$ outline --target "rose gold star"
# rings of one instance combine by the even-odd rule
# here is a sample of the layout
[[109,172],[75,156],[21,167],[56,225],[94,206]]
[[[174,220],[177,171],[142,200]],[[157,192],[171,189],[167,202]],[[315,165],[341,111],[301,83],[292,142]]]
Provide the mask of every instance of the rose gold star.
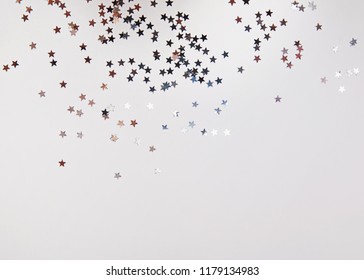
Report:
[[118,139],[117,135],[111,135],[110,140],[114,142],[118,141],[119,137]]
[[56,34],[61,32],[61,28],[57,26],[53,29],[55,33]]
[[36,46],[37,44],[33,42],[29,45],[31,49],[31,50],[36,49]]
[[123,120],[119,120],[117,124],[120,128],[124,126],[125,126],[125,125]]
[[95,106],[95,103],[93,99],[88,101],[88,105],[92,107],[94,104]]
[[136,120],[131,120],[131,124],[130,125],[134,127],[136,127],[137,123],[138,124]]
[[45,93],[42,89],[38,94],[41,96],[39,97],[45,97]]

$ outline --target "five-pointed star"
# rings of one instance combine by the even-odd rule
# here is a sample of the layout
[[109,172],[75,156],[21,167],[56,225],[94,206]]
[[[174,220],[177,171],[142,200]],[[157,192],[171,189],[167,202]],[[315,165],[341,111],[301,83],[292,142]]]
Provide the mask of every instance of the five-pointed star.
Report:
[[120,172],[116,173],[115,172],[114,178],[118,180],[122,177],[120,174]]
[[120,128],[124,126],[125,126],[125,125],[123,120],[119,120],[117,124]]
[[65,167],[66,162],[62,159],[63,160],[59,161],[59,166],[61,167]]
[[131,121],[130,125],[134,127],[136,127],[136,125],[138,125],[137,121],[135,120],[131,120]]
[[135,138],[134,143],[138,146],[142,145],[141,144],[141,139],[139,138]]
[[118,136],[113,134],[112,134],[110,138],[111,141],[115,142],[119,140]]
[[60,131],[60,132],[59,136],[63,138],[67,136],[65,131]]
[[31,50],[36,49],[37,44],[33,42],[29,45],[31,49]]
[[223,132],[225,136],[230,136],[231,134],[230,130],[226,129],[225,128],[224,132]]
[[328,80],[326,77],[322,77],[324,78],[321,78],[321,83],[326,84]]

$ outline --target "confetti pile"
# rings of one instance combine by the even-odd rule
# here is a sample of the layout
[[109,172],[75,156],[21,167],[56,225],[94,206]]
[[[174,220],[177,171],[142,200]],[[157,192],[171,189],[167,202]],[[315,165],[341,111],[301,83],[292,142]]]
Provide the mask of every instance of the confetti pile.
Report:
[[[69,8],[69,3],[58,0],[50,0],[43,2],[53,10],[49,13],[63,14],[63,20],[56,25],[47,27],[56,47],[41,55],[48,58],[50,69],[55,69],[68,58],[54,50],[61,47],[56,44],[57,36],[64,33],[69,34],[69,44],[79,49],[79,56],[88,67],[93,67],[94,62],[104,58],[103,81],[95,91],[112,92],[111,81],[116,80],[126,81],[131,87],[136,84],[142,84],[146,95],[160,95],[164,97],[173,93],[176,88],[187,83],[192,83],[197,93],[203,87],[210,89],[219,87],[224,93],[224,72],[220,66],[225,62],[239,74],[244,74],[249,70],[242,66],[235,66],[235,54],[229,51],[229,45],[223,50],[214,49],[209,42],[209,34],[195,34],[189,31],[193,25],[194,19],[185,11],[172,12],[176,0],[156,1],[119,0],[100,3],[90,0],[85,1],[94,15],[86,22]],[[278,61],[276,52],[269,52],[269,44],[278,33],[283,33],[290,23],[279,12],[271,9],[252,11],[245,10],[253,4],[253,0],[230,0],[222,1],[221,5],[227,5],[238,15],[230,21],[231,31],[238,24],[241,32],[232,31],[237,36],[254,33],[255,37],[250,39],[251,48],[248,52],[254,62],[262,67],[260,62],[268,57]],[[65,108],[65,114],[74,115],[76,119],[87,118],[92,114],[108,123],[113,122],[114,131],[125,129],[145,128],[143,120],[139,119],[137,114],[132,119],[120,119],[116,111],[120,104],[111,104],[106,107],[99,107],[97,98],[87,92],[79,92],[77,98],[80,106],[70,105]],[[194,133],[202,137],[231,136],[231,131],[228,127],[218,130],[214,128],[214,123],[199,124],[183,111],[171,109],[172,118],[190,117],[181,130],[177,128],[178,133]],[[305,51],[302,39],[299,33],[289,46],[285,41],[279,43],[282,46],[280,60],[288,70],[293,71],[298,62],[302,63]],[[106,50],[107,45],[117,46],[135,38],[142,44],[150,59],[145,60],[145,54],[135,57],[123,52],[118,59]],[[347,91],[344,82],[344,73],[349,77],[359,76],[359,68],[353,65],[351,69],[337,69],[333,76],[342,83],[338,85],[339,94]],[[315,2],[295,1],[287,4],[292,13],[304,13],[317,10],[318,6]],[[22,0],[15,0],[22,12],[20,19],[25,24],[29,21],[42,19],[33,17],[33,8]],[[3,71],[10,75],[22,66],[19,58],[11,61],[2,61]],[[207,110],[219,116],[227,111],[229,103],[227,98],[221,98],[221,102]],[[156,124],[155,139],[158,139],[160,133],[166,133],[173,128],[175,133],[176,127],[166,122]],[[78,42],[71,37],[77,38],[82,29],[88,29],[95,34],[88,41]],[[53,162],[61,168],[72,168],[72,158],[55,158]],[[41,105],[46,106],[48,91],[39,84],[39,91],[33,94],[46,102]],[[145,153],[156,154],[161,147],[156,143],[151,143],[145,146]],[[312,23],[310,19],[307,23],[312,25],[312,32],[324,32],[322,22]],[[117,181],[129,175],[120,170],[109,171]],[[69,83],[62,78],[62,72],[58,72],[60,89],[67,91]],[[121,136],[117,132],[105,136],[105,141],[118,142]],[[40,38],[34,38],[29,44],[30,52],[36,52]],[[88,45],[97,41],[97,57],[90,54]],[[358,39],[351,37],[345,47],[353,48],[358,45]],[[198,110],[201,103],[197,100],[190,100],[191,110]],[[80,130],[73,136],[81,140],[87,136],[87,131]],[[59,137],[63,139],[71,136],[67,130],[59,129]],[[283,97],[273,94],[271,102],[280,103],[284,101]],[[316,78],[325,86],[331,79],[326,76]],[[140,138],[129,139],[136,145],[144,147]],[[155,166],[150,172],[161,174],[163,167]],[[129,111],[133,105],[128,102],[120,106]],[[149,110],[154,110],[155,104],[149,103],[145,106]],[[252,22],[247,19],[246,13],[251,13]],[[332,52],[337,53],[340,46],[335,46]],[[161,24],[166,27],[158,30]],[[305,43],[305,48],[312,45]],[[98,71],[95,66],[91,71]],[[122,137],[127,137],[127,130]],[[70,98],[70,103],[76,102]],[[99,29],[104,31],[98,34]],[[264,56],[260,53],[265,50]],[[156,12],[160,18],[155,17]],[[201,114],[207,113],[201,110]]]

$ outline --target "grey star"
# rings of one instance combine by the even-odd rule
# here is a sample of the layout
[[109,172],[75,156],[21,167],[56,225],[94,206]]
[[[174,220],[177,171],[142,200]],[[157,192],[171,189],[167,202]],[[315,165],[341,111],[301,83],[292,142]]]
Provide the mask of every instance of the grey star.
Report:
[[38,93],[40,96],[41,97],[45,97],[45,94],[46,92],[42,90]]
[[242,66],[240,67],[238,67],[238,71],[239,73],[243,73],[245,70]]
[[189,127],[194,128],[196,125],[194,121],[190,122],[189,123]]
[[60,132],[59,136],[63,138],[67,136],[65,131],[60,131]]
[[119,172],[117,173],[115,173],[114,178],[118,180],[122,177]]

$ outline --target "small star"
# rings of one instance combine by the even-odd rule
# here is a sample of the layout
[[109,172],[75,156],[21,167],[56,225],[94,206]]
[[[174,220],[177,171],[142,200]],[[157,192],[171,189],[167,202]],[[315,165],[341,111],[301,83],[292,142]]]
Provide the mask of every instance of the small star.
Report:
[[82,132],[77,132],[77,138],[78,138],[82,139],[83,137],[84,136]]
[[242,73],[246,70],[242,67],[239,67],[238,70],[239,73]]
[[130,125],[134,127],[136,127],[136,125],[138,125],[137,121],[135,120],[131,120],[131,124]]
[[226,129],[225,128],[224,132],[223,132],[225,136],[230,136],[231,134],[230,130]]
[[38,93],[40,96],[41,97],[45,97],[45,94],[46,92],[42,90]]
[[107,90],[108,88],[107,84],[103,83],[102,83],[100,87],[102,90]]
[[216,136],[218,133],[219,132],[215,129],[214,128],[211,132],[213,136]]
[[110,138],[111,141],[116,142],[119,140],[119,139],[117,135],[112,134]]
[[280,103],[282,99],[280,96],[276,96],[278,97],[275,97],[275,101],[276,103]]
[[124,126],[125,126],[125,125],[123,120],[119,120],[117,124],[120,128]]
[[15,67],[19,66],[18,61],[12,61],[12,67],[17,68]]
[[118,180],[122,177],[120,174],[121,173],[115,173],[114,178]]
[[196,102],[198,101],[196,101],[192,103],[192,107],[196,108],[200,105]]
[[76,110],[74,110],[74,106],[68,106],[70,107],[66,110],[69,111],[71,113],[72,113]]
[[156,175],[161,173],[161,169],[157,168],[154,169],[154,174]]
[[127,102],[124,106],[125,109],[129,110],[131,107],[132,106],[128,103]]
[[138,146],[142,145],[141,144],[141,139],[139,138],[135,138],[134,143]]
[[340,94],[341,93],[344,93],[346,90],[347,89],[343,86],[342,85],[339,89]]
[[76,113],[77,116],[80,117],[84,114],[82,111],[83,110],[77,110]]
[[29,45],[31,49],[31,50],[36,49],[37,44],[33,42]]
[[64,81],[60,82],[61,89],[62,88],[66,88],[67,83]]
[[81,94],[79,97],[81,101],[85,100],[86,99],[86,95],[85,94]]
[[59,161],[59,166],[61,167],[65,167],[66,162],[64,160],[60,160],[62,161]]
[[157,150],[156,149],[154,146],[150,146],[149,148],[149,152],[153,152]]
[[88,101],[88,105],[92,107],[96,104],[95,103],[93,99],[92,99]]
[[61,32],[61,28],[57,26],[53,29],[55,33],[56,34]]
[[86,63],[90,64],[92,59],[93,58],[91,58],[88,56],[84,58],[85,62]]
[[189,127],[193,129],[196,125],[194,121],[190,121],[192,122],[189,122]]
[[154,105],[151,103],[150,102],[147,106],[147,107],[149,110],[153,110],[154,109]]
[[326,77],[322,77],[324,78],[321,78],[321,82],[322,84],[326,84],[328,80]]
[[354,46],[357,45],[357,39],[353,38],[350,42],[350,46]]
[[59,136],[63,138],[67,136],[65,131],[61,131],[59,135]]

